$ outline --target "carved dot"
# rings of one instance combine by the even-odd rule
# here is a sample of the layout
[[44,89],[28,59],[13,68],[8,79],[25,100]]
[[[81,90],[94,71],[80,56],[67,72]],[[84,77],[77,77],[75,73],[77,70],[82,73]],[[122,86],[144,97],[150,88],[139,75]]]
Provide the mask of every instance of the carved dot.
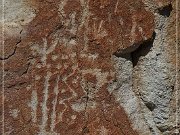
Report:
[[76,119],[76,115],[72,115],[71,118],[71,119],[75,120],[73,119]]
[[53,61],[57,60],[58,56],[57,55],[53,55],[52,58]]

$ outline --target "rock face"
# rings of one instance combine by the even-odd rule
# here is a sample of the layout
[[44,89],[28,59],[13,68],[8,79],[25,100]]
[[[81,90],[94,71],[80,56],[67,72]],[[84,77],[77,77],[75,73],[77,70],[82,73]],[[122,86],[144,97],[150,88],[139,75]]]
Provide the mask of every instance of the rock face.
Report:
[[48,0],[44,1],[40,0],[18,0],[14,1],[10,0],[5,0],[1,5],[1,20],[0,24],[1,32],[1,48],[0,58],[1,64],[0,69],[1,101],[0,109],[1,127],[0,134],[6,135],[113,135],[172,135],[179,134],[179,109],[180,89],[178,85],[179,77],[178,43],[179,21],[178,15],[180,7],[177,1],[173,0],[62,0]]

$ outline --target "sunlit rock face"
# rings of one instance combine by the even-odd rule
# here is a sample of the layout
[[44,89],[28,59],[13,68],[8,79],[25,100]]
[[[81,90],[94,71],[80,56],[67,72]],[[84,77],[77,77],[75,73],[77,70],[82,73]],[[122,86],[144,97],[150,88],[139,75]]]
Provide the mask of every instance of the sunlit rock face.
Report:
[[1,125],[2,129],[0,134],[27,135],[137,135],[168,135],[177,132],[177,127],[175,122],[177,111],[176,81],[178,78],[176,75],[177,66],[176,53],[176,9],[175,1],[157,0],[58,0],[34,0],[30,1],[26,0],[5,0],[4,6],[1,4],[1,41],[2,41],[0,57],[1,65],[1,86],[2,90],[1,101]]

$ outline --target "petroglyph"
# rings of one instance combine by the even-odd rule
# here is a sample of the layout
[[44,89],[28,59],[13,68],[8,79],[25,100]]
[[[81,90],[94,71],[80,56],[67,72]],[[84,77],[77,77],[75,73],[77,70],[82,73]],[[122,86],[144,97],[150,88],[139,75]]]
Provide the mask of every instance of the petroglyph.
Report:
[[47,123],[48,118],[47,114],[48,110],[47,107],[47,103],[49,92],[49,82],[51,75],[50,71],[49,73],[48,71],[47,74],[45,77],[44,88],[43,92],[44,96],[44,99],[41,105],[42,107],[42,119],[41,123],[42,123],[40,126],[40,132],[43,133],[44,133],[45,128]]
[[108,78],[109,73],[105,72],[104,74],[101,70],[102,69],[86,69],[88,70],[84,70],[80,71],[82,72],[82,75],[91,74],[95,76],[96,76],[97,80],[97,89],[101,88],[107,81],[107,76]]
[[53,104],[53,108],[51,116],[51,124],[50,128],[51,126],[51,131],[54,132],[55,125],[56,121],[56,111],[57,103],[59,102],[57,102],[59,91],[59,82],[60,76],[57,76],[56,83],[54,88],[55,98],[52,103]]
[[10,115],[14,118],[17,118],[18,116],[19,111],[20,110],[14,109],[10,111]]
[[37,91],[35,90],[33,90],[32,93],[31,103],[29,103],[29,107],[31,107],[32,111],[31,110],[32,121],[35,123],[37,120],[37,113],[36,115],[37,111],[38,102]]
[[[21,37],[21,42],[18,47],[14,56],[6,61],[5,68],[6,73],[5,80],[6,84],[15,84],[10,88],[6,88],[6,100],[7,104],[12,104],[8,111],[12,115],[10,120],[6,115],[7,127],[6,132],[10,132],[10,134],[21,134],[58,135],[68,135],[91,134],[96,135],[117,134],[136,135],[135,126],[131,124],[130,120],[125,111],[129,111],[126,107],[134,101],[121,105],[116,98],[108,89],[108,85],[112,82],[116,80],[116,70],[113,64],[112,56],[116,51],[125,49],[130,47],[134,44],[141,42],[145,39],[151,38],[153,33],[154,23],[153,14],[145,10],[143,3],[139,0],[134,1],[130,0],[126,2],[122,0],[60,0],[32,1],[27,5],[22,7],[24,0],[19,3],[9,2],[17,8],[21,8],[14,13],[10,13],[11,9],[7,10],[11,18],[15,14],[14,20],[18,22],[9,21],[9,24],[14,27],[20,27],[24,32]],[[23,67],[29,63],[28,73],[22,75]],[[8,41],[8,48],[12,48],[11,37]],[[19,29],[14,30],[9,30],[9,33],[16,33]],[[15,108],[19,111],[9,111]],[[20,14],[19,18],[16,14]],[[11,120],[16,118],[16,121]],[[13,102],[15,99],[17,102]]]
[[131,38],[132,45],[135,41],[136,37],[136,31],[137,27],[136,16],[132,16],[132,23],[131,34],[132,40]]
[[43,47],[42,48],[40,47],[36,44],[31,47],[32,50],[34,55],[36,55],[37,52],[40,56],[41,54],[41,60],[43,68],[45,66],[46,66],[47,55],[54,51],[56,47],[56,45],[57,45],[59,40],[57,39],[56,38],[48,49],[47,43],[47,39],[45,38],[42,39],[43,43]]

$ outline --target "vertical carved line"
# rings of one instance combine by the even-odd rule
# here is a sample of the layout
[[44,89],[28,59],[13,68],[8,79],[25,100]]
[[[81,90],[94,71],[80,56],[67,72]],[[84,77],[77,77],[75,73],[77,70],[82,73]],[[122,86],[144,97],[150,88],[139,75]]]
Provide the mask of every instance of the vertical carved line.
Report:
[[47,103],[49,91],[49,84],[50,86],[49,82],[51,74],[50,72],[47,72],[47,75],[45,77],[44,87],[43,91],[44,97],[42,104],[42,123],[40,127],[40,132],[43,133],[45,132],[45,130],[48,118],[47,111],[48,111],[47,107]]
[[32,112],[31,113],[32,117],[32,121],[35,123],[37,120],[37,113],[38,99],[36,87],[36,82],[35,80],[34,89],[32,92],[31,102],[31,106]]
[[59,85],[58,87],[59,83],[59,80],[60,76],[58,75],[56,79],[56,84],[54,88],[55,98],[53,101],[53,108],[51,116],[51,131],[54,132],[56,117],[56,112],[57,100],[59,92]]
[[42,56],[41,60],[44,67],[45,66],[46,66],[47,52],[47,39],[43,38],[43,43]]

